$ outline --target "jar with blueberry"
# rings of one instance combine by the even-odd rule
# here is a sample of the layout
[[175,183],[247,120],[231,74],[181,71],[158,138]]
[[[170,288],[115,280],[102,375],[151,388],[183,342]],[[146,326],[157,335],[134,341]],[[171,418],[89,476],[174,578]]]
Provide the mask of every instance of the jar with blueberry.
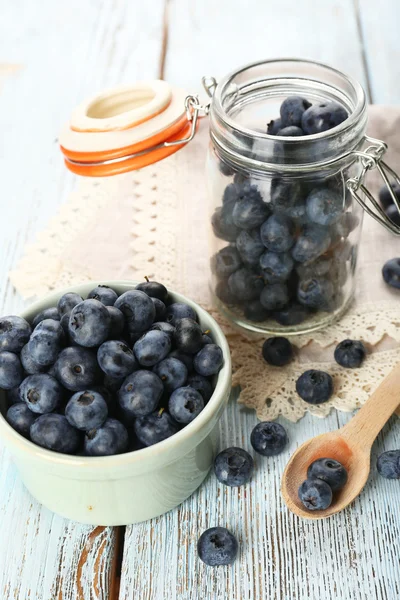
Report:
[[212,97],[209,110],[211,139],[207,164],[211,201],[211,290],[219,309],[231,320],[250,331],[298,333],[320,329],[342,315],[350,305],[355,291],[355,274],[364,208],[395,234],[399,234],[399,228],[387,218],[364,184],[364,177],[369,169],[377,167],[387,183],[388,177],[398,179],[391,169],[381,161],[386,144],[366,137],[367,107],[365,93],[358,82],[331,68],[314,62],[291,60],[276,60],[252,64],[227,76],[209,90]]

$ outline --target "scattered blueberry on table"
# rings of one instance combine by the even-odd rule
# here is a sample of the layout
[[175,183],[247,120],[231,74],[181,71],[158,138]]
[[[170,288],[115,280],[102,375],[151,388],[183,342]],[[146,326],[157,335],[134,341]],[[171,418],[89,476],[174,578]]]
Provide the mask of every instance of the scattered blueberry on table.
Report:
[[392,258],[385,263],[382,269],[382,275],[385,282],[392,287],[400,289],[400,258]]
[[203,532],[199,539],[197,544],[198,556],[205,564],[212,567],[232,564],[237,556],[238,550],[238,543],[234,535],[227,529],[223,527],[213,527]]
[[257,424],[252,430],[250,440],[252,446],[256,452],[264,456],[274,456],[280,454],[286,446],[288,442],[288,437],[285,428],[278,423],[265,421]]
[[400,479],[400,449],[397,450],[389,451],[383,453],[378,457],[377,464],[377,469],[380,475],[385,478],[390,479]]
[[329,400],[333,392],[333,382],[332,378],[328,373],[318,370],[311,369],[306,371],[300,376],[296,382],[296,390],[298,394],[305,402],[316,405],[323,403]]
[[265,361],[271,365],[280,367],[286,365],[292,361],[294,354],[293,346],[287,338],[281,337],[275,337],[269,338],[263,343],[262,354]]
[[7,390],[8,408],[6,419],[17,432],[38,445],[57,452],[90,456],[112,455],[155,444],[175,434],[199,415],[213,394],[216,376],[224,364],[222,350],[214,341],[212,331],[203,331],[194,308],[182,302],[171,302],[167,288],[161,283],[147,280],[119,296],[110,286],[100,285],[89,292],[87,300],[74,292],[64,294],[56,306],[47,308],[33,317],[31,324],[21,317],[11,316],[0,318],[0,388]]
[[220,452],[216,457],[214,463],[214,472],[219,482],[232,487],[241,486],[249,481],[253,472],[254,466],[254,462],[250,454],[241,448],[235,447],[230,447]]
[[364,345],[361,341],[346,339],[339,343],[336,347],[334,353],[334,358],[338,364],[346,368],[355,368],[360,367],[364,360],[366,355],[366,349]]

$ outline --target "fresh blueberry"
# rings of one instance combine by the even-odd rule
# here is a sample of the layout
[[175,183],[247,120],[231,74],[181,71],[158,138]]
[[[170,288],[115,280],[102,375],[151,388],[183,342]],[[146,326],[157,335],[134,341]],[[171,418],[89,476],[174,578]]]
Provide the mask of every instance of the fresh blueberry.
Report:
[[69,315],[75,306],[83,301],[82,297],[76,293],[71,292],[63,295],[59,300],[57,305],[57,309],[60,316],[61,317],[65,315]]
[[81,440],[81,435],[76,429],[69,424],[65,416],[54,413],[49,413],[38,417],[31,426],[30,431],[30,435],[32,442],[44,448],[58,452],[69,454],[74,454],[79,448]]
[[133,349],[139,364],[145,367],[151,367],[165,358],[169,353],[171,349],[171,337],[167,332],[155,330],[150,330],[141,337],[134,345]]
[[216,209],[212,217],[211,222],[215,236],[229,242],[234,242],[240,230],[235,224],[233,220],[233,212],[235,205],[235,201],[226,201],[223,206]]
[[300,303],[311,308],[318,308],[323,310],[329,307],[329,303],[334,295],[334,286],[330,280],[322,278],[314,278],[300,282],[297,296]]
[[306,209],[308,218],[313,222],[320,225],[325,226],[331,225],[339,220],[343,213],[344,208],[342,195],[332,189],[326,188],[316,188],[309,193],[306,202]]
[[162,284],[154,281],[150,281],[146,281],[141,283],[136,286],[136,289],[145,293],[152,298],[156,298],[160,300],[165,304],[168,300],[168,291],[166,287]]
[[2,351],[0,354],[0,389],[9,390],[17,386],[19,386],[23,379],[23,371],[20,359],[16,354],[6,351]]
[[234,206],[232,214],[234,224],[241,229],[253,229],[261,225],[266,219],[270,213],[268,206],[264,201],[257,187],[246,182],[239,189],[238,199]]
[[51,307],[45,309],[36,315],[32,322],[32,327],[34,328],[42,321],[46,319],[52,319],[50,320],[60,321],[60,316],[56,307]]
[[30,375],[38,373],[42,373],[47,371],[49,367],[44,365],[40,365],[33,360],[31,356],[27,343],[22,349],[20,354],[20,358],[24,371]]
[[202,395],[195,389],[189,386],[181,387],[174,390],[170,397],[168,404],[169,413],[176,422],[183,424],[187,424],[194,420],[204,408],[204,401]]
[[281,105],[280,110],[280,114],[283,127],[294,126],[300,126],[301,124],[303,115],[307,109],[311,108],[311,103],[307,100],[299,96],[290,96],[285,99]]
[[392,451],[388,451],[383,453],[378,457],[377,464],[377,469],[380,475],[388,479],[400,479],[400,450],[396,450]]
[[281,130],[283,125],[282,124],[282,120],[279,118],[270,121],[267,126],[267,134],[272,135],[277,135],[279,130]]
[[[386,184],[380,189],[379,195],[379,199],[382,206],[385,211],[390,206],[394,204],[390,191]],[[400,201],[400,186],[395,183],[391,185],[392,190],[399,201]]]
[[241,302],[239,300],[231,291],[227,280],[223,280],[218,282],[215,288],[215,294],[218,299],[225,304],[237,304]]
[[206,345],[213,344],[213,340],[212,339],[207,333],[203,333],[202,337],[203,343],[203,345]]
[[124,342],[115,340],[110,340],[103,343],[99,348],[97,352],[97,359],[100,367],[106,375],[118,378],[126,377],[135,370],[138,369],[138,364],[132,351]]
[[88,347],[95,347],[100,345],[106,340],[109,334],[110,320],[110,316],[106,307],[99,301],[95,299],[88,299],[75,306],[70,313],[69,326],[69,333],[72,340],[81,346]]
[[187,385],[193,388],[199,392],[203,396],[204,403],[208,402],[211,397],[213,393],[213,389],[211,384],[209,380],[202,376],[196,373],[189,376],[187,380]]
[[284,283],[273,283],[275,284],[266,285],[263,289],[260,296],[260,301],[264,308],[269,311],[273,310],[277,310],[281,309],[287,305],[289,301],[289,295],[287,285]]
[[11,425],[11,427],[24,437],[29,438],[30,427],[37,417],[37,415],[32,412],[24,402],[18,402],[10,407],[7,412],[6,417],[7,422]]
[[178,426],[176,423],[166,411],[160,410],[149,415],[137,418],[134,424],[134,431],[140,442],[146,446],[150,446],[160,442],[175,434],[178,430]]
[[119,309],[114,306],[105,306],[109,314],[110,319],[109,328],[109,339],[117,339],[123,332],[125,325],[124,315]]
[[164,320],[166,316],[166,307],[164,303],[160,300],[157,298],[152,297],[151,299],[152,299],[155,309],[155,320],[158,321],[164,321]]
[[331,376],[325,372],[311,369],[304,372],[296,381],[296,390],[299,396],[306,402],[314,405],[323,403],[329,400],[333,392],[333,381]]
[[269,315],[269,311],[266,309],[264,307],[259,300],[253,300],[246,303],[244,307],[244,312],[245,318],[250,321],[257,322],[261,322],[266,320]]
[[67,389],[73,391],[82,391],[99,382],[101,372],[98,366],[95,353],[88,349],[75,346],[77,347],[68,347],[61,351],[55,364],[55,370],[58,381]]
[[271,204],[275,213],[279,213],[295,219],[299,219],[305,216],[306,209],[303,189],[299,181],[289,181],[279,178],[274,178],[271,182]]
[[103,383],[104,387],[112,393],[114,393],[118,392],[125,380],[124,376],[123,378],[118,377],[114,377],[107,375],[105,375],[103,379]]
[[24,345],[28,342],[31,334],[31,328],[28,322],[20,316],[7,316],[0,318],[0,352],[6,351],[8,352],[19,353]]
[[213,375],[219,372],[223,364],[223,356],[222,349],[217,345],[213,343],[205,345],[194,357],[194,368],[197,373],[205,377]]
[[228,177],[233,175],[234,171],[233,170],[227,163],[222,160],[221,159],[218,163],[218,166],[219,170],[223,175]]
[[68,402],[65,411],[65,415],[69,423],[75,428],[83,431],[87,431],[101,427],[107,418],[108,414],[107,404],[103,397],[97,392],[91,390],[87,390],[82,392],[78,392],[73,395]]
[[254,229],[252,230],[242,230],[238,236],[236,242],[237,251],[239,252],[240,257],[246,265],[255,267],[258,266],[261,254],[266,250],[262,242],[259,229]]
[[275,311],[273,314],[274,319],[281,325],[286,326],[292,326],[297,325],[301,323],[306,320],[309,315],[308,309],[304,306],[295,302],[294,302],[278,311]]
[[155,373],[145,370],[140,370],[133,373],[127,377],[120,388],[118,395],[119,404],[126,413],[132,416],[137,417],[149,415],[156,409],[164,390],[163,384],[161,380]]
[[[358,217],[351,212],[345,212],[342,216],[338,222],[334,226],[334,233],[335,233],[338,238],[347,238],[350,233],[357,227],[360,221]],[[335,235],[332,235],[332,239],[334,241]]]
[[225,187],[223,194],[222,200],[222,204],[225,204],[234,203],[237,201],[239,194],[240,185],[248,180],[245,179],[243,182],[235,182],[230,184]]
[[400,213],[397,207],[393,204],[386,209],[385,208],[385,213],[388,218],[396,225],[400,225]]
[[167,392],[171,392],[178,388],[184,386],[187,380],[188,372],[187,368],[184,363],[177,359],[169,356],[157,364],[153,367],[153,371],[161,380],[163,382],[164,388]]
[[337,363],[342,366],[348,368],[355,368],[360,367],[366,355],[366,349],[364,345],[361,341],[346,339],[339,343],[336,347],[334,353],[334,357]]
[[171,340],[173,336],[175,331],[175,327],[170,323],[165,321],[159,321],[161,322],[156,322],[151,326],[150,330],[155,330],[164,332],[168,334],[171,338]]
[[155,315],[155,307],[150,297],[145,293],[139,290],[130,290],[121,295],[116,301],[115,306],[121,310],[124,315],[128,329],[132,333],[137,333],[147,331],[154,321]]
[[322,255],[329,247],[331,243],[331,238],[328,229],[316,224],[307,224],[302,229],[301,233],[296,242],[292,250],[292,257],[297,261],[301,263],[312,261]]
[[214,567],[215,566],[228,565],[233,563],[238,553],[238,543],[234,535],[225,528],[221,527],[213,527],[203,532],[198,541],[197,545],[197,549],[199,557],[206,565]]
[[50,319],[46,319],[41,321],[34,330],[27,345],[27,355],[29,352],[29,357],[37,364],[43,366],[49,366],[55,362],[64,342],[65,336],[64,331],[59,321],[57,321]]
[[284,366],[293,360],[294,354],[293,347],[287,338],[281,337],[273,337],[268,339],[263,343],[262,354],[265,361],[271,365],[276,366]]
[[301,126],[306,135],[317,134],[332,129],[347,119],[348,115],[347,111],[341,106],[335,102],[324,102],[310,107],[303,113],[301,121]]
[[279,130],[277,134],[278,136],[289,137],[298,137],[303,136],[305,135],[303,131],[300,127],[294,126],[288,126]]
[[169,357],[178,359],[179,360],[184,363],[187,369],[188,373],[189,373],[194,370],[193,369],[193,357],[189,354],[187,354],[178,350],[173,350],[169,355]]
[[175,326],[177,322],[182,319],[187,318],[197,321],[197,315],[192,307],[184,303],[177,302],[172,304],[167,307],[166,317],[166,321]]
[[223,248],[211,258],[211,269],[218,277],[223,278],[228,277],[235,271],[240,268],[241,264],[242,264],[241,257],[236,247],[232,246],[228,246]]
[[347,472],[344,466],[339,462],[330,458],[321,458],[316,460],[308,467],[307,474],[308,479],[314,479],[316,478],[325,481],[331,488],[333,492],[344,487],[348,478]]
[[261,256],[259,262],[262,272],[265,281],[271,284],[286,281],[292,271],[294,265],[294,261],[289,253],[282,253],[278,254],[270,251],[266,251]]
[[241,268],[231,275],[228,280],[229,289],[231,293],[236,299],[236,301],[243,302],[258,299],[262,290],[263,290],[264,284],[263,279],[258,275],[249,269],[245,268]]
[[29,376],[21,383],[20,390],[21,399],[26,403],[30,410],[36,413],[42,414],[51,412],[60,406],[63,398],[63,389],[59,382],[53,377],[47,374],[36,374]]
[[387,261],[384,265],[382,271],[383,278],[386,283],[391,286],[400,289],[400,258],[394,258]]
[[7,391],[7,400],[8,406],[11,406],[22,401],[20,394],[20,386],[17,386],[8,390]]
[[326,482],[320,479],[307,479],[300,485],[298,492],[298,496],[300,500],[307,509],[311,511],[318,510],[323,510],[329,507],[332,502],[332,489]]
[[177,322],[174,337],[174,342],[177,349],[185,353],[194,354],[198,352],[203,346],[202,331],[198,323],[192,319],[188,318],[184,318]]
[[284,449],[288,442],[288,439],[286,431],[283,426],[278,423],[265,421],[257,424],[252,430],[250,439],[251,444],[255,451],[264,456],[274,456],[280,454]]
[[243,449],[238,447],[230,447],[220,452],[216,457],[214,463],[214,472],[219,482],[226,485],[233,487],[244,485],[246,483],[250,480],[254,467],[254,463],[250,454]]
[[323,256],[308,264],[301,264],[297,265],[296,270],[300,278],[304,280],[311,279],[315,277],[322,277],[328,274],[332,267],[333,263],[332,258]]
[[128,431],[120,421],[109,417],[100,427],[87,431],[84,441],[84,451],[87,456],[105,456],[119,454],[128,451],[129,441]]
[[118,297],[118,295],[113,289],[106,285],[99,285],[92,290],[88,295],[88,299],[94,299],[100,301],[104,305],[109,306],[113,306]]
[[266,221],[265,221],[261,227],[260,233],[262,242],[267,249],[273,252],[285,252],[291,248],[294,242],[294,226],[291,220],[282,215],[273,215]]

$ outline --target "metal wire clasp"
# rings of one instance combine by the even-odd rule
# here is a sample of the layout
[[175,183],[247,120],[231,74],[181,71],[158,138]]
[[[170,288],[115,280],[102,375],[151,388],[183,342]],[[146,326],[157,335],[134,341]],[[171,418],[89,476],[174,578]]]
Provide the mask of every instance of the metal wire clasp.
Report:
[[190,132],[188,137],[170,142],[164,142],[163,146],[167,147],[185,144],[191,141],[195,136],[197,127],[198,119],[207,116],[209,112],[210,104],[212,103],[200,104],[199,101],[198,96],[190,95],[185,98],[185,107],[187,120],[192,123]]
[[363,208],[366,212],[387,229],[396,235],[400,235],[400,226],[391,221],[375,198],[365,185],[364,181],[367,174],[371,169],[377,168],[390,193],[393,202],[400,213],[400,203],[394,191],[388,175],[400,186],[400,178],[395,171],[388,166],[382,159],[388,148],[385,142],[366,136],[365,139],[370,144],[364,151],[354,151],[352,155],[358,157],[361,163],[362,169],[358,176],[347,180],[346,185],[352,196]]

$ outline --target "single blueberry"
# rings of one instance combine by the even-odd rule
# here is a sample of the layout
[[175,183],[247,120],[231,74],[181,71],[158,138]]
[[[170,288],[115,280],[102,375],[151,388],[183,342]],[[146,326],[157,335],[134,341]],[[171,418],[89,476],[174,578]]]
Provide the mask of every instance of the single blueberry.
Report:
[[311,103],[306,99],[299,96],[288,96],[281,105],[280,110],[280,114],[283,127],[294,126],[300,126],[302,119],[304,112],[311,107]]
[[53,376],[46,374],[35,374],[27,377],[20,385],[20,392],[21,398],[27,405],[31,411],[41,414],[52,412],[61,405],[63,397],[63,389],[59,382]]
[[30,430],[30,439],[36,444],[47,449],[62,453],[73,454],[78,450],[81,442],[81,436],[80,432],[69,424],[65,416],[54,413],[50,413],[39,416],[32,424]]
[[82,391],[99,382],[101,372],[98,366],[95,354],[90,349],[77,347],[68,347],[61,351],[55,364],[55,370],[58,381],[66,388],[71,391]]
[[178,388],[183,387],[187,381],[188,371],[184,363],[177,359],[169,356],[157,364],[153,367],[153,371],[161,380],[163,382],[164,388],[167,392],[171,392]]
[[311,511],[318,510],[323,510],[329,507],[332,502],[332,489],[326,482],[320,479],[307,479],[300,485],[298,492],[298,496],[300,500],[307,509]]
[[214,472],[219,482],[229,486],[234,487],[243,485],[249,481],[252,475],[254,467],[254,461],[250,454],[243,449],[238,447],[230,447],[220,452],[216,457],[214,463]]
[[171,349],[171,337],[167,332],[155,330],[151,330],[146,333],[134,344],[133,351],[140,365],[147,367],[153,366],[165,358],[169,353]]
[[173,340],[177,349],[185,353],[191,354],[195,354],[203,347],[202,332],[201,328],[197,322],[189,318],[184,318],[177,322]]
[[384,281],[389,285],[396,288],[400,289],[400,258],[394,258],[387,261],[384,265],[382,269],[382,273]]
[[128,450],[129,442],[128,432],[125,426],[119,421],[113,418],[108,418],[101,426],[86,433],[84,441],[84,451],[86,456],[104,456],[120,454]]
[[259,262],[265,282],[272,284],[285,281],[289,278],[294,266],[294,261],[289,253],[277,253],[266,251],[260,256]]
[[187,385],[193,388],[199,392],[202,396],[205,403],[209,401],[213,393],[213,387],[208,379],[196,373],[189,376],[187,380]]
[[36,419],[37,415],[32,412],[24,402],[18,402],[10,407],[7,412],[6,417],[7,422],[11,425],[11,427],[24,437],[29,438],[30,428],[32,424]]
[[335,102],[322,102],[322,103],[314,105],[309,108],[303,113],[301,121],[301,126],[305,134],[308,135],[317,134],[332,129],[347,119],[348,115],[347,111],[341,106]]
[[246,268],[241,268],[231,275],[228,280],[229,289],[231,293],[236,299],[236,301],[243,302],[258,299],[264,287],[264,283],[262,278],[251,270]]
[[83,301],[82,297],[76,293],[71,292],[63,295],[59,300],[57,306],[57,310],[61,318],[65,315],[69,315],[75,306]]
[[224,204],[235,203],[238,198],[240,186],[242,182],[235,182],[227,185],[224,190],[222,200],[222,204]]
[[175,434],[178,430],[178,425],[165,410],[160,410],[149,415],[137,418],[134,423],[134,431],[139,441],[146,446],[150,446],[160,442]]
[[273,252],[285,252],[291,248],[294,242],[294,226],[292,221],[283,215],[273,215],[266,221],[265,221],[261,227],[260,233],[262,242],[267,249]]
[[281,130],[283,125],[282,121],[280,118],[272,120],[267,124],[267,134],[272,135],[277,135],[279,130]]
[[22,399],[20,395],[20,386],[17,386],[8,390],[7,391],[7,400],[8,406],[11,406],[17,403],[23,402],[22,401]]
[[65,415],[69,423],[75,428],[84,431],[88,431],[102,426],[108,416],[108,410],[106,402],[100,393],[90,390],[75,393],[66,404]]
[[64,331],[60,322],[50,319],[45,319],[38,324],[34,330],[27,345],[28,347],[26,352],[35,363],[42,366],[48,366],[54,363],[64,343],[65,337]]
[[317,224],[324,226],[328,226],[334,224],[339,220],[343,213],[344,208],[342,195],[335,191],[328,188],[316,188],[307,196],[306,205],[306,210],[309,220]]
[[192,372],[193,370],[193,359],[192,355],[182,352],[179,350],[173,350],[169,355],[169,357],[178,359],[179,360],[184,363],[187,369],[188,373]]
[[286,180],[279,178],[274,178],[271,182],[271,188],[270,192],[271,196],[271,204],[273,209],[276,214],[280,213],[294,219],[301,219],[305,214],[306,209],[305,205],[304,192],[302,185],[298,181]]
[[305,401],[310,404],[314,404],[314,405],[323,403],[329,400],[333,392],[333,382],[332,378],[328,373],[318,370],[311,369],[304,372],[296,381],[296,390],[299,396]]
[[166,317],[166,307],[164,303],[160,300],[157,298],[151,297],[152,300],[155,308],[155,317],[154,317],[156,321],[164,321]]
[[234,535],[225,528],[221,527],[213,527],[203,532],[198,541],[197,545],[197,549],[199,557],[206,565],[214,567],[216,566],[233,564],[238,552],[238,543]]
[[133,352],[124,342],[115,340],[110,340],[103,343],[99,348],[97,352],[97,360],[100,367],[105,374],[113,377],[120,378],[128,376],[131,373],[139,368],[138,364]]
[[264,360],[271,365],[276,366],[284,366],[293,360],[294,356],[293,346],[292,345],[287,338],[281,337],[270,337],[263,343],[262,352]]
[[46,372],[49,367],[44,365],[40,365],[33,360],[30,354],[28,343],[21,349],[20,358],[24,371],[30,375]]
[[239,232],[239,228],[235,224],[233,220],[233,212],[235,205],[235,201],[227,200],[222,207],[217,208],[212,216],[211,221],[214,235],[219,238],[229,242],[234,242]]
[[235,271],[240,268],[241,264],[242,264],[241,257],[236,247],[232,246],[228,246],[223,248],[211,258],[211,269],[218,277],[223,278],[228,277]]
[[[390,206],[394,204],[390,191],[386,184],[379,190],[379,199],[382,206],[385,211]],[[391,187],[394,194],[400,202],[400,186],[396,183],[391,183]]]
[[397,207],[393,204],[386,209],[385,208],[385,213],[388,218],[396,225],[400,225],[400,213]]
[[258,266],[261,254],[266,250],[261,238],[259,229],[254,229],[252,230],[242,230],[238,236],[236,242],[236,247],[241,259],[247,266],[254,267]]
[[92,290],[88,295],[88,299],[93,299],[97,300],[106,306],[113,306],[119,295],[113,289],[106,285],[99,285]]
[[178,302],[172,304],[167,307],[166,317],[166,321],[175,326],[177,322],[182,319],[187,318],[197,321],[197,315],[192,307],[184,303]]
[[281,309],[287,305],[289,301],[289,295],[287,285],[284,283],[273,283],[265,286],[262,291],[260,297],[260,301],[264,308],[269,311]]
[[217,374],[222,367],[223,363],[223,354],[222,350],[217,344],[212,343],[204,346],[194,357],[194,368],[197,373],[205,377]]
[[230,165],[221,159],[220,159],[218,163],[218,166],[219,170],[223,175],[228,177],[233,175],[234,171],[230,166]]
[[264,307],[259,300],[253,300],[246,303],[244,307],[244,312],[245,318],[250,321],[257,322],[261,322],[266,320],[269,315],[269,311],[266,309]]
[[348,477],[346,469],[339,461],[329,458],[321,458],[316,460],[308,467],[307,474],[308,479],[314,479],[316,478],[325,481],[331,488],[333,492],[344,487],[347,481]]
[[168,404],[169,413],[176,422],[183,424],[187,424],[194,420],[204,408],[204,401],[202,395],[195,389],[189,386],[181,387],[174,390],[170,397]]
[[145,370],[138,370],[127,377],[118,391],[118,396],[119,404],[126,413],[132,416],[137,417],[148,415],[156,409],[164,390],[163,384],[161,380],[155,373]]
[[116,308],[120,309],[124,315],[128,329],[132,333],[145,332],[152,324],[155,317],[155,307],[150,297],[145,293],[139,290],[130,290],[120,296],[115,303]]
[[286,431],[283,426],[278,423],[265,421],[257,424],[253,429],[251,433],[250,440],[251,444],[255,451],[264,456],[274,456],[280,454],[284,449],[288,442],[288,439]]
[[308,309],[300,304],[294,302],[280,310],[273,313],[273,317],[280,325],[287,326],[292,326],[297,325],[301,323],[306,320],[309,315]]
[[364,345],[361,341],[346,339],[339,343],[336,347],[334,353],[334,357],[337,363],[342,366],[348,368],[355,368],[360,367],[365,358],[366,354],[366,349]]
[[21,317],[17,316],[8,316],[0,318],[0,352],[6,351],[8,352],[19,353],[24,345],[28,342],[31,334],[31,327],[27,321]]
[[150,330],[153,330],[162,331],[168,334],[171,338],[171,340],[173,336],[175,331],[175,327],[170,323],[165,321],[159,321],[161,322],[156,322],[151,326]]
[[279,130],[277,134],[278,136],[289,137],[298,137],[303,136],[305,135],[303,131],[300,127],[294,126],[288,126]]
[[9,390],[17,386],[19,386],[23,379],[23,371],[20,359],[16,354],[6,351],[2,351],[0,354],[0,389]]
[[309,262],[314,260],[324,253],[329,247],[331,243],[331,237],[328,229],[316,224],[307,224],[302,229],[301,233],[292,249],[292,257],[297,261],[301,263]]
[[32,327],[34,328],[42,321],[46,319],[52,319],[50,320],[60,321],[60,316],[56,307],[51,307],[45,309],[36,315],[32,322]]
[[334,294],[334,286],[330,280],[322,278],[314,278],[299,282],[299,284],[297,296],[300,303],[310,308],[318,308],[322,310],[325,310],[329,308],[329,302],[331,301]]
[[217,283],[215,290],[215,294],[218,299],[225,304],[231,304],[231,305],[240,303],[239,299],[231,292],[228,282],[228,280],[222,280]]
[[100,345],[106,340],[109,334],[110,320],[110,316],[108,310],[102,303],[95,299],[88,299],[75,306],[70,313],[69,326],[69,333],[72,340],[81,346],[86,347],[95,347]]
[[377,462],[377,469],[380,475],[388,479],[400,479],[400,448],[399,450],[389,451],[384,452],[378,457]]
[[125,325],[125,321],[123,313],[119,309],[114,306],[105,306],[109,314],[110,319],[109,326],[109,339],[117,339],[123,333]]
[[239,188],[238,198],[234,206],[232,214],[233,221],[236,226],[242,229],[252,229],[261,225],[266,219],[270,213],[268,206],[263,200],[261,194],[256,186],[246,182]]
[[136,286],[136,289],[145,293],[152,298],[156,298],[160,300],[165,304],[168,300],[168,290],[163,284],[153,281],[146,280],[146,281],[141,283]]

